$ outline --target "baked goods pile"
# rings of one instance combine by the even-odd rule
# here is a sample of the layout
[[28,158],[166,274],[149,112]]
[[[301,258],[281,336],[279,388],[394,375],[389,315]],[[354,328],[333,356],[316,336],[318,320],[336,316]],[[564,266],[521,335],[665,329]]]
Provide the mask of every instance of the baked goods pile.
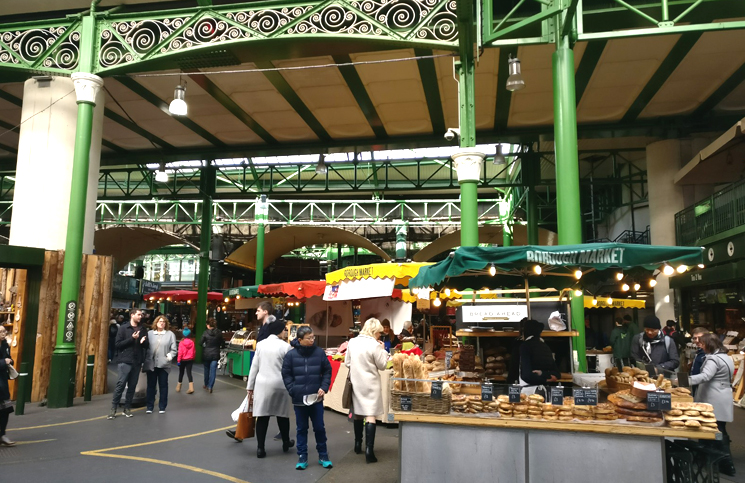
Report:
[[695,430],[709,432],[718,432],[715,415],[713,411],[713,407],[709,404],[705,403],[673,402],[671,410],[664,413],[664,418],[668,426],[681,429]]
[[496,347],[484,350],[485,364],[484,366],[485,370],[485,376],[488,378],[500,377],[506,375],[508,370],[507,365],[510,357],[505,347],[498,346]]
[[[429,376],[424,364],[418,356],[411,354],[396,353],[392,358],[392,363],[394,371],[394,378],[417,379],[428,379]],[[394,381],[394,390],[410,392],[427,393],[431,392],[431,383],[406,380],[405,381],[398,380]]]
[[620,372],[616,367],[605,369],[606,383],[610,389],[621,384],[631,385],[635,382],[650,383],[654,384],[659,389],[672,389],[672,382],[660,375],[655,378],[650,378],[648,371],[634,367],[624,366]]
[[454,395],[452,399],[451,410],[458,413],[472,414],[483,413],[496,413],[499,407],[499,402],[495,401],[482,401],[480,395]]
[[608,400],[615,408],[616,413],[622,418],[632,422],[655,423],[662,422],[662,411],[651,411],[647,410],[647,404],[645,400],[631,394],[631,390],[626,389],[609,395]]

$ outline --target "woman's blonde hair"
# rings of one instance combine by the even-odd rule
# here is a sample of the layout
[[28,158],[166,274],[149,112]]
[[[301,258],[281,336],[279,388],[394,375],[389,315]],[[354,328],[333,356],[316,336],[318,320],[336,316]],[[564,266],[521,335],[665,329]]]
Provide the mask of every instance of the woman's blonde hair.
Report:
[[169,330],[170,323],[168,319],[165,315],[158,315],[160,316],[156,317],[152,324],[152,330],[156,331],[158,330],[157,325],[159,321],[164,320],[165,322],[164,330]]
[[374,318],[369,318],[365,323],[361,331],[360,330],[360,335],[366,335],[375,338],[377,334],[383,332],[383,327],[381,323],[378,319]]

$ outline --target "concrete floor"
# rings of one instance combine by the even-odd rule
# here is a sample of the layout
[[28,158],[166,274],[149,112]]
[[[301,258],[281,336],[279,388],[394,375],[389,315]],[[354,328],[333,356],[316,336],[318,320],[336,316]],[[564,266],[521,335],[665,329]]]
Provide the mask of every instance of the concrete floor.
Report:
[[[230,481],[236,483],[275,483],[292,481],[381,483],[396,482],[398,471],[398,429],[379,426],[376,443],[377,464],[366,465],[364,456],[353,454],[352,425],[344,415],[326,410],[325,416],[330,456],[335,465],[327,471],[316,464],[312,432],[310,437],[311,465],[302,473],[293,469],[297,458],[293,448],[289,454],[281,452],[281,443],[270,439],[277,432],[275,422],[270,423],[267,457],[260,460],[255,457],[256,445],[255,438],[238,444],[225,436],[224,430],[234,427],[229,416],[245,395],[244,384],[241,380],[219,375],[212,395],[202,390],[202,375],[200,366],[194,369],[195,394],[175,393],[176,371],[171,371],[168,413],[146,415],[143,408],[135,409],[133,418],[127,419],[120,412],[114,421],[106,420],[110,403],[110,395],[99,396],[86,403],[79,398],[71,408],[51,410],[34,404],[27,405],[25,416],[11,415],[8,436],[19,444],[12,448],[0,447],[0,481],[45,483],[73,481],[77,483],[131,481],[144,481],[161,483]],[[727,428],[733,440],[732,448],[738,475],[733,478],[721,476],[721,482],[745,483],[745,410],[735,407],[735,421]],[[115,365],[110,365],[110,384],[115,380]]]
[[[133,418],[126,418],[119,412],[115,420],[106,420],[111,401],[111,395],[97,396],[90,403],[77,398],[72,408],[50,410],[35,403],[26,405],[26,414],[22,416],[11,415],[7,435],[19,444],[11,448],[0,447],[0,482],[91,482],[142,481],[163,483],[229,481],[237,483],[288,482],[293,481],[324,482],[349,481],[349,475],[354,473],[356,481],[382,483],[398,481],[398,429],[380,426],[376,437],[376,454],[380,463],[367,465],[364,456],[353,453],[352,425],[344,415],[326,410],[325,418],[330,456],[335,468],[328,470],[318,466],[312,432],[309,438],[310,465],[303,473],[294,469],[297,458],[294,448],[287,455],[281,451],[281,443],[270,439],[277,431],[276,423],[270,422],[266,459],[257,459],[255,438],[237,444],[223,433],[234,427],[230,415],[245,396],[245,384],[239,379],[219,375],[212,395],[202,389],[201,367],[195,367],[195,394],[175,393],[177,371],[171,371],[168,409],[165,414],[145,414],[144,408],[135,409]],[[109,372],[109,384],[116,376]],[[290,429],[294,433],[294,420]]]

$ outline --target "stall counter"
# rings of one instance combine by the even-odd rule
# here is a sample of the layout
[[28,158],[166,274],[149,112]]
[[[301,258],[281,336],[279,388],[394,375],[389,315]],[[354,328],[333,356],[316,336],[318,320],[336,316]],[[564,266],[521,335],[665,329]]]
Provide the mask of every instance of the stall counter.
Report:
[[[393,416],[399,422],[400,460],[400,482],[441,481],[480,481],[484,475],[492,475],[500,481],[521,482],[571,481],[575,483],[597,483],[615,475],[629,481],[665,481],[665,437],[675,438],[720,439],[721,433],[708,433],[647,425],[588,423],[471,417],[396,411]],[[423,440],[433,444],[422,444]]]

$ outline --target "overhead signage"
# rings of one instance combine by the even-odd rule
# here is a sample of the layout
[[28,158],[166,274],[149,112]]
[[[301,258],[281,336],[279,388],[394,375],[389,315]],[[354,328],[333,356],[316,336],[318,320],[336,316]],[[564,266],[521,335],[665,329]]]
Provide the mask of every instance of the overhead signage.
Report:
[[526,251],[526,261],[539,264],[561,266],[568,265],[573,266],[595,264],[608,264],[621,265],[624,263],[623,256],[625,248],[612,248],[608,249],[573,250],[557,252],[551,251],[532,250]]
[[337,284],[330,285],[326,285],[323,298],[326,301],[363,299],[381,297],[391,297],[395,284],[395,279],[391,278],[365,278],[361,279],[343,281]]
[[462,311],[462,319],[464,323],[497,322],[518,322],[527,316],[527,306],[523,305],[465,305],[461,307]]

